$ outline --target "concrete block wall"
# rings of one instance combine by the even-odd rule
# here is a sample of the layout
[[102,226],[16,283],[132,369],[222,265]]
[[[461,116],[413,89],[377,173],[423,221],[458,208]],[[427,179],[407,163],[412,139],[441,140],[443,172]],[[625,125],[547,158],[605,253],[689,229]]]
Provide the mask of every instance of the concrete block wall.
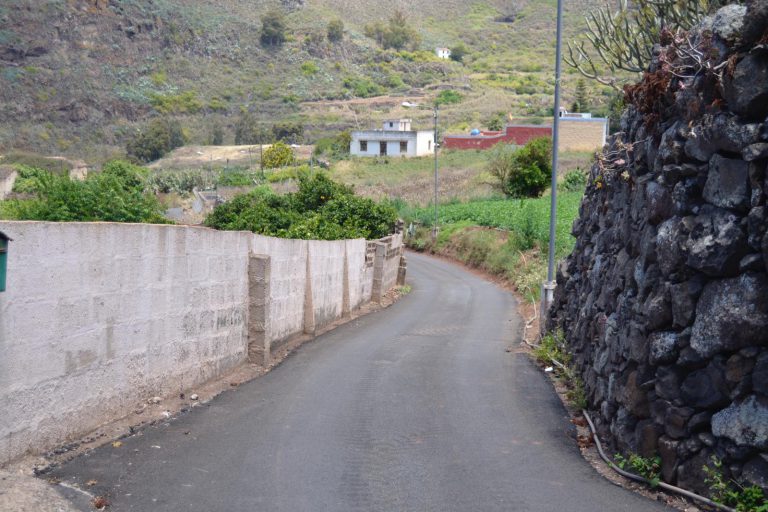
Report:
[[[136,403],[153,396],[177,393],[222,375],[247,360],[268,365],[272,351],[283,342],[302,334],[311,334],[383,294],[395,284],[402,250],[402,234],[378,241],[352,240],[327,242],[269,238],[244,232],[225,232],[193,227],[100,223],[0,222],[0,230],[14,239],[9,250],[8,289],[0,299],[0,464],[27,452],[42,452],[132,411]],[[373,259],[372,246],[379,246],[380,260]]]
[[218,376],[246,358],[247,279],[249,234],[171,226],[76,223],[1,222],[0,229],[14,239],[9,252],[7,291],[0,295],[0,463],[32,449],[45,449],[129,411],[135,403],[148,397],[176,392]]

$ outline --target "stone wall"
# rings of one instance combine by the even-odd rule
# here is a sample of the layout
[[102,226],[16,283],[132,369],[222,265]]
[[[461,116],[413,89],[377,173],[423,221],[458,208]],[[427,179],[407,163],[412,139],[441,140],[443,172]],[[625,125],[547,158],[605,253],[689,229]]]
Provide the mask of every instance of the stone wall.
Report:
[[[250,358],[254,362],[267,365],[274,350],[286,341],[316,332],[373,299],[374,278],[388,289],[394,285],[388,271],[402,250],[401,234],[374,243],[363,240],[321,241],[275,239],[244,232],[227,232],[193,227],[96,223],[0,222],[0,230],[11,237],[7,290],[0,297],[0,463],[30,451],[40,452],[86,433],[101,424],[131,412],[137,403],[154,396],[175,394],[222,375]],[[389,248],[378,265],[372,253],[369,259],[369,244]]]
[[768,1],[751,1],[748,7],[730,5],[706,20],[686,38],[669,35],[641,83],[626,90],[628,109],[622,120],[621,133],[615,136],[591,171],[590,181],[573,232],[577,240],[574,252],[561,265],[548,327],[563,329],[603,436],[618,450],[662,457],[664,481],[707,493],[702,467],[715,456],[723,461],[726,475],[768,489],[768,227],[766,166],[768,158],[768,48],[757,40],[766,40]]

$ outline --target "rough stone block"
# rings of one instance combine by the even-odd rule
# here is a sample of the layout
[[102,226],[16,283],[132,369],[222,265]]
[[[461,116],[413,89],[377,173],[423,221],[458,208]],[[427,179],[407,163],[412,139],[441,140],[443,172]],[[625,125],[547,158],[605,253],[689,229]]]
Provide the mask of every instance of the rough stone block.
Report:
[[740,403],[734,403],[729,407],[716,413],[712,419],[712,431],[715,436],[728,438],[738,445],[752,447],[764,450],[768,448],[768,398],[755,396],[751,396]]
[[742,160],[731,159],[715,154],[710,161],[708,176],[703,193],[704,198],[712,204],[719,207],[745,211],[749,208],[750,198],[748,193],[749,175],[749,164]]

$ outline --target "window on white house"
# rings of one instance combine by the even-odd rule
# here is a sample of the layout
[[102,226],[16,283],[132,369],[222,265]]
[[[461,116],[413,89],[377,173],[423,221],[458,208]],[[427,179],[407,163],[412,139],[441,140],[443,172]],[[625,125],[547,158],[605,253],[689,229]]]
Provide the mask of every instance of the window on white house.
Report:
[[400,153],[407,153],[408,149],[408,145],[407,141],[400,141]]
[[430,140],[428,140],[428,150],[431,150],[432,146],[432,141]]
[[367,152],[368,150],[368,141],[362,140],[360,142],[360,151],[363,152]]
[[390,128],[392,128],[394,125],[394,123],[392,122],[389,123]]

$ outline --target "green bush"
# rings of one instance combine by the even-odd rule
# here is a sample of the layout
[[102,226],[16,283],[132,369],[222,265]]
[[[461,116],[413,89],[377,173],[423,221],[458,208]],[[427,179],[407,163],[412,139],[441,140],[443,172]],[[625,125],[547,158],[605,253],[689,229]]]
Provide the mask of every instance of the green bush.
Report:
[[523,148],[516,149],[506,145],[497,145],[489,163],[488,172],[495,179],[493,186],[510,198],[539,197],[548,186],[551,172],[551,158],[552,144],[551,139],[544,137],[530,140]]
[[157,118],[151,122],[145,130],[137,132],[126,144],[126,152],[129,157],[143,163],[150,162],[161,158],[170,151],[186,144],[187,140],[179,121],[162,118]]
[[452,90],[442,90],[438,95],[435,101],[437,105],[456,104],[462,102],[463,96],[459,93]]
[[43,172],[38,175],[34,199],[5,201],[0,206],[0,218],[16,220],[61,221],[97,221],[167,223],[162,215],[163,211],[160,204],[154,196],[145,192],[148,171],[124,161],[114,161],[105,165],[101,173],[90,174],[85,181],[70,180],[68,176],[61,176]]
[[304,131],[304,126],[298,122],[283,121],[274,124],[271,129],[274,141],[280,141],[296,144],[302,142]]
[[278,142],[273,144],[268,148],[263,151],[262,163],[265,168],[277,168],[286,166],[292,164],[295,158],[293,151],[290,146],[289,146],[283,142]]
[[587,181],[587,174],[579,168],[569,171],[565,175],[563,181],[560,187],[563,191],[572,192],[582,191],[585,189]]
[[270,189],[261,187],[248,194],[238,196],[231,201],[217,207],[206,219],[205,224],[216,229],[237,230],[248,230],[265,235],[289,238],[314,239],[379,238],[391,232],[397,217],[395,210],[389,206],[376,204],[372,200],[355,196],[351,188],[333,181],[323,174],[319,173],[312,176],[299,175],[299,191],[282,196],[276,195]]
[[715,456],[712,456],[710,463],[702,468],[706,476],[705,482],[710,488],[710,494],[713,501],[735,509],[739,512],[768,512],[768,497],[758,485],[746,486],[732,479],[726,479],[723,474],[723,462]]
[[302,166],[288,167],[270,172],[266,176],[267,182],[272,183],[276,183],[291,180],[297,180],[302,176],[309,176],[310,172],[310,167],[307,165],[300,165]]
[[265,130],[261,128],[255,116],[249,110],[245,109],[241,111],[235,125],[235,145],[247,145],[258,144],[267,142],[268,138]]
[[342,40],[344,35],[344,24],[342,20],[337,18],[329,22],[327,28],[327,37],[329,41],[334,42],[338,42]]
[[313,152],[315,156],[326,155],[333,158],[344,158],[349,155],[351,140],[351,134],[348,130],[344,130],[334,137],[331,137],[320,139],[315,143],[315,148]]
[[314,76],[319,70],[319,68],[315,62],[311,61],[306,61],[301,64],[300,68],[302,72],[305,76]]
[[40,179],[48,175],[53,174],[49,171],[44,169],[22,165],[16,166],[17,176],[13,186],[13,192],[25,194],[33,193],[37,191]]
[[365,98],[382,95],[385,92],[383,88],[368,78],[362,77],[346,77],[343,82],[343,86],[348,89],[357,97]]
[[260,37],[262,42],[267,45],[279,45],[286,41],[287,23],[282,11],[276,9],[272,9],[262,16],[262,32]]

